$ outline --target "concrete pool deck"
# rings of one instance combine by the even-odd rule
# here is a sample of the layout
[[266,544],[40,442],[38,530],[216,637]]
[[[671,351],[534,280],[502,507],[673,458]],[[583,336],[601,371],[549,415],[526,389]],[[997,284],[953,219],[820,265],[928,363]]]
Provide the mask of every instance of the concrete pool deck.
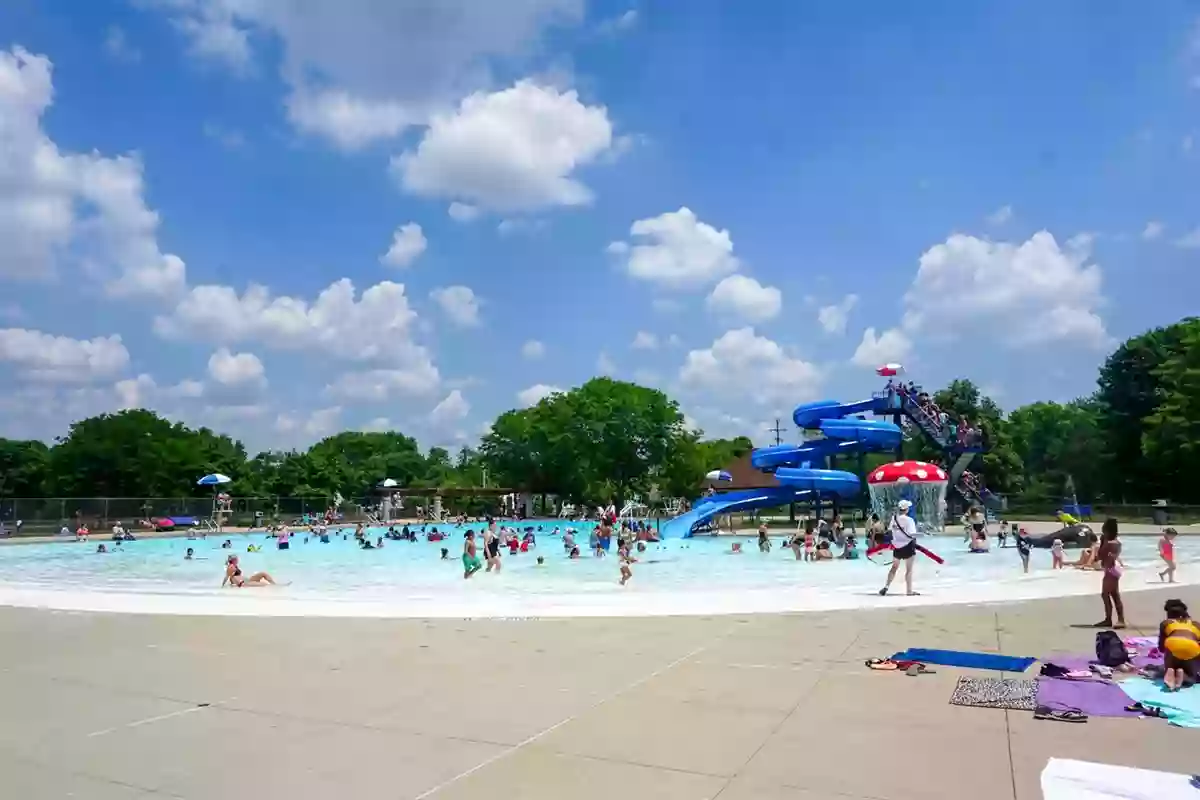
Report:
[[[915,678],[866,670],[863,660],[915,645],[1038,656],[1055,651],[1091,652],[1094,631],[1070,627],[1097,619],[1099,599],[1077,597],[1016,604],[750,616],[502,621],[199,617],[122,615],[1,608],[0,777],[4,797],[23,798],[299,798],[462,798],[808,800],[822,798],[1035,800],[1047,757],[1058,756],[1185,773],[1195,772],[1200,733],[1150,719],[1093,719],[1082,725],[1033,720],[1030,713],[949,706],[959,668]],[[1132,633],[1154,634],[1166,595],[1178,595],[1200,608],[1200,587],[1134,593],[1127,598]]]

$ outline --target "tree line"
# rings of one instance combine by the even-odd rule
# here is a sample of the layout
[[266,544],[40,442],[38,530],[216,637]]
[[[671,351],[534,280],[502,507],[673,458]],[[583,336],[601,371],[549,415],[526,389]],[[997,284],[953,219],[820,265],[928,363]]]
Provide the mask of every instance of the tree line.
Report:
[[[384,477],[409,487],[509,487],[583,503],[620,502],[632,496],[695,497],[707,471],[724,467],[754,446],[748,438],[708,439],[686,425],[678,403],[660,391],[607,378],[597,378],[567,392],[552,395],[532,407],[503,412],[476,448],[422,450],[415,439],[397,431],[374,433],[347,431],[323,439],[305,450],[271,451],[249,457],[243,443],[205,428],[194,429],[139,408],[77,421],[54,443],[0,439],[0,499],[47,497],[200,497],[211,491],[195,485],[198,476],[217,471],[233,477],[237,497],[322,497],[365,498]],[[1102,365],[1094,394],[1068,403],[1036,402],[1005,413],[969,380],[961,379],[932,394],[939,407],[983,427],[991,448],[971,466],[994,492],[1053,506],[1074,494],[1083,502],[1143,502],[1162,497],[1178,503],[1200,503],[1200,370],[1200,319],[1190,318],[1134,337],[1121,344]],[[916,437],[905,445],[907,456],[932,460],[940,455]]]

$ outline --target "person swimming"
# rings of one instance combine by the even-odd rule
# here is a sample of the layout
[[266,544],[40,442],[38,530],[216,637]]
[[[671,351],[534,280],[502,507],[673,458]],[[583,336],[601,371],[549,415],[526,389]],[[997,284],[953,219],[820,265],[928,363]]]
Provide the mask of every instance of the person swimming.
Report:
[[194,560],[194,552],[193,548],[189,547],[186,550],[184,560]]
[[469,530],[464,535],[464,547],[462,557],[462,561],[464,568],[464,580],[470,578],[483,567],[476,551],[475,533]]

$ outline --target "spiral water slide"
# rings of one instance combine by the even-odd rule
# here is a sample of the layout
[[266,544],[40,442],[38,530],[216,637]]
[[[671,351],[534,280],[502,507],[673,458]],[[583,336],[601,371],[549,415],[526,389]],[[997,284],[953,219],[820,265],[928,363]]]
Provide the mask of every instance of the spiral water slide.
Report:
[[825,463],[826,456],[865,452],[889,451],[897,447],[901,437],[900,428],[890,422],[866,420],[855,415],[886,412],[886,398],[874,398],[860,403],[842,404],[835,401],[822,401],[798,406],[793,413],[794,424],[806,431],[822,433],[823,437],[796,444],[783,444],[754,450],[751,455],[751,465],[764,472],[773,473],[781,486],[727,492],[699,499],[691,510],[662,524],[659,535],[664,539],[689,538],[694,529],[718,515],[761,508],[778,507],[810,499],[818,492],[821,497],[853,498],[860,490],[859,477],[850,472],[813,467]]

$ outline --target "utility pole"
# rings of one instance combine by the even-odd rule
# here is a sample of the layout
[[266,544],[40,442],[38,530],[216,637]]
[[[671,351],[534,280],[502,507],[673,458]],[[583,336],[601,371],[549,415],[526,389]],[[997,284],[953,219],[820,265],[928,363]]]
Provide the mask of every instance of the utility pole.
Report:
[[779,418],[776,418],[774,428],[767,429],[775,434],[775,444],[778,445],[782,443],[781,435],[784,430],[781,426],[781,422]]

